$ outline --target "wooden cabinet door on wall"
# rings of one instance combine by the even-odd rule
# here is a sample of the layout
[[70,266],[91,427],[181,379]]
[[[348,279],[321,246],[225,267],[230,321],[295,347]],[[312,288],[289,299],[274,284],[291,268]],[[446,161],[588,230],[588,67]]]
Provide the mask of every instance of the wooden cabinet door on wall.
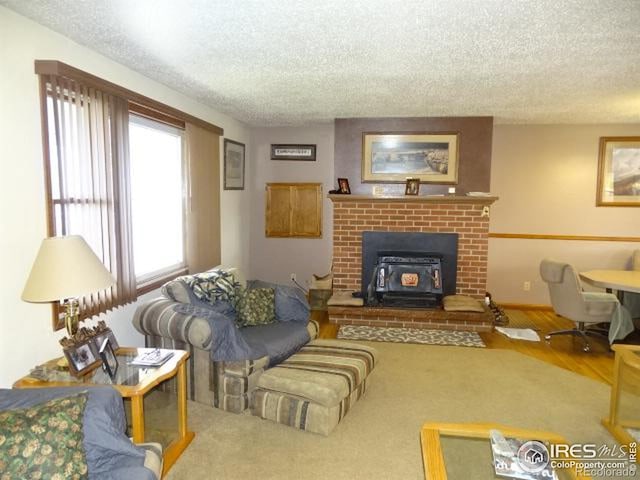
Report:
[[318,183],[267,183],[266,188],[266,214],[265,233],[267,237],[284,237],[317,238],[322,236],[322,185]]

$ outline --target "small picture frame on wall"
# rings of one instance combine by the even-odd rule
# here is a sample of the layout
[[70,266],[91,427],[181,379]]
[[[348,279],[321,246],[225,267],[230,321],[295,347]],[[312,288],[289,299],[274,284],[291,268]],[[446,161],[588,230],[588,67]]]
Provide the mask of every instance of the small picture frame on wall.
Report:
[[596,206],[633,206],[640,207],[640,137],[601,137],[599,147],[598,180]]
[[316,161],[316,144],[271,144],[271,160],[283,160],[306,161]]
[[224,190],[244,190],[245,162],[245,144],[224,138]]
[[348,178],[338,178],[338,190],[340,194],[351,194]]
[[63,351],[69,367],[69,372],[76,377],[81,377],[89,373],[101,364],[101,361],[98,352],[92,339],[85,342],[65,347]]
[[410,196],[419,194],[420,180],[419,178],[407,178],[406,180],[405,195],[409,195]]

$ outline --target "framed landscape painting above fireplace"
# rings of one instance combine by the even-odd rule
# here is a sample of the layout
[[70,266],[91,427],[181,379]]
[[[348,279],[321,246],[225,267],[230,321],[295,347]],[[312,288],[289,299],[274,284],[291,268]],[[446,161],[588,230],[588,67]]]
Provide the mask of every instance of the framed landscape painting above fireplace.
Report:
[[362,157],[362,181],[366,183],[404,183],[408,177],[417,178],[423,183],[456,184],[458,168],[458,133],[440,133],[436,134],[422,133],[363,133]]

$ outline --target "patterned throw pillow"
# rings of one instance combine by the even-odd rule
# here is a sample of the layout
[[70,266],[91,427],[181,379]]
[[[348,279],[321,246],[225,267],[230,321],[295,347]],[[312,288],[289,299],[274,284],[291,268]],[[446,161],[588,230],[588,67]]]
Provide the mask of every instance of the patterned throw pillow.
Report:
[[184,282],[192,291],[196,298],[202,301],[207,302],[213,305],[220,301],[227,301],[231,303],[235,302],[236,289],[240,284],[236,282],[232,273],[222,270],[213,270],[211,271],[180,277],[176,279]]
[[82,423],[87,397],[85,393],[63,398],[59,398],[28,408],[0,411],[0,480],[17,479],[88,479],[88,470],[84,449]]
[[239,327],[258,325],[273,323],[275,320],[275,290],[272,288],[253,288],[255,289],[238,290],[236,308],[236,322]]

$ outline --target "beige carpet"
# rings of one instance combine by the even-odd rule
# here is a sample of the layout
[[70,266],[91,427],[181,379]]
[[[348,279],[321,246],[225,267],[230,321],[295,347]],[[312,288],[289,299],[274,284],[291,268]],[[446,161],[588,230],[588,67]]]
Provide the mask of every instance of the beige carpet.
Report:
[[599,421],[607,413],[609,388],[605,385],[510,351],[408,344],[369,343],[381,352],[381,362],[372,375],[370,388],[329,437],[306,433],[246,415],[234,415],[193,403],[189,404],[189,421],[197,437],[169,473],[166,479],[350,479],[424,479],[419,434],[422,424],[427,421],[458,422],[497,422],[520,427],[557,431],[575,442],[614,443]]

